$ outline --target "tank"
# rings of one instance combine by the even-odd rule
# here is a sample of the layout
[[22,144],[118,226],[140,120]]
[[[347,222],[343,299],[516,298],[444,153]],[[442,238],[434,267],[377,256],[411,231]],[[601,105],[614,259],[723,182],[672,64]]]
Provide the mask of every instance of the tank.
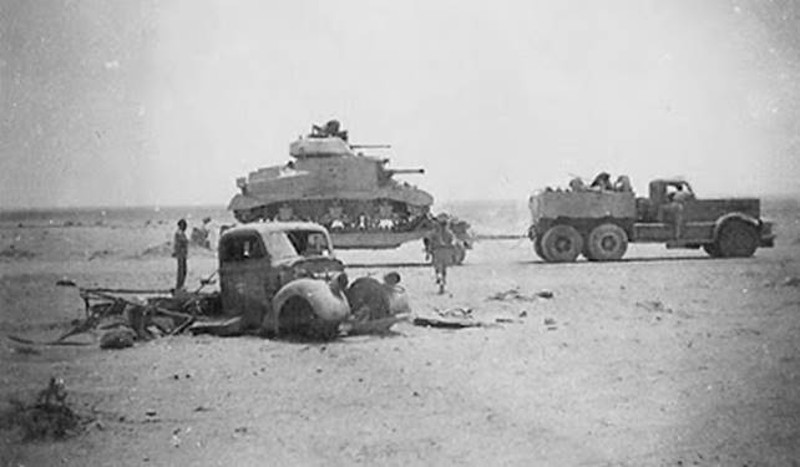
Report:
[[[290,160],[284,165],[259,168],[236,181],[241,193],[234,196],[228,207],[239,222],[300,220],[316,222],[326,227],[330,233],[335,247],[342,249],[370,249],[395,248],[407,242],[423,238],[430,233],[434,220],[430,210],[434,200],[433,195],[395,177],[404,174],[423,174],[425,169],[401,169],[389,168],[389,158],[363,154],[362,149],[389,149],[388,145],[364,145],[350,144],[348,132],[341,130],[339,121],[333,120],[322,126],[313,125],[311,132],[291,143],[289,149]],[[458,237],[465,250],[471,247],[471,239],[465,234]]]

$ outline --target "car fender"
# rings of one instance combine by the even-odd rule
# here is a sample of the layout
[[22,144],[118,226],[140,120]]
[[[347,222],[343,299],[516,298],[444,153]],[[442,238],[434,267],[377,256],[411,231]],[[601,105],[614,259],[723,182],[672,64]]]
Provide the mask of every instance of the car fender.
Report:
[[316,316],[322,320],[331,323],[338,323],[344,321],[350,313],[350,308],[343,290],[334,282],[327,282],[322,280],[309,278],[300,278],[289,283],[282,287],[274,297],[272,301],[272,307],[273,313],[265,320],[264,327],[268,329],[277,330],[280,316],[284,305],[290,298],[300,297],[310,304]]
[[718,238],[719,232],[726,223],[733,220],[740,221],[753,226],[755,228],[760,231],[761,225],[761,221],[741,212],[732,212],[720,217],[715,221],[714,230],[714,239]]

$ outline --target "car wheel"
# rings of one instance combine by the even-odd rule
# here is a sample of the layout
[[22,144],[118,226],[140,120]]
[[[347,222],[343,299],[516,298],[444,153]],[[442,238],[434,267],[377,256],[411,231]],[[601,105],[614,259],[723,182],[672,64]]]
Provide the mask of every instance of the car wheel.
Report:
[[300,297],[294,297],[285,303],[281,310],[279,318],[279,334],[286,337],[316,340],[330,340],[338,335],[338,324],[327,323],[320,319],[314,311],[312,305],[306,300]]
[[545,232],[541,241],[541,248],[546,261],[551,262],[574,262],[583,249],[583,240],[580,234],[574,227],[567,225],[556,225]]
[[607,223],[596,227],[589,234],[586,248],[587,258],[594,261],[613,261],[621,259],[624,255],[627,249],[628,241],[627,235],[623,229],[615,224]]

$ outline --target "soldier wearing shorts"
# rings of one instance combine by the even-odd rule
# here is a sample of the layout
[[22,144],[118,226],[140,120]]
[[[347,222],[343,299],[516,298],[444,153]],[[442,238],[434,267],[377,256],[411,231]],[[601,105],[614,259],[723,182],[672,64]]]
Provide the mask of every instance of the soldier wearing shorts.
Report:
[[456,249],[455,240],[455,236],[449,226],[449,219],[444,215],[439,215],[436,220],[433,232],[426,239],[426,245],[431,256],[435,274],[436,282],[439,287],[439,294],[445,294],[447,272],[447,267],[455,264]]

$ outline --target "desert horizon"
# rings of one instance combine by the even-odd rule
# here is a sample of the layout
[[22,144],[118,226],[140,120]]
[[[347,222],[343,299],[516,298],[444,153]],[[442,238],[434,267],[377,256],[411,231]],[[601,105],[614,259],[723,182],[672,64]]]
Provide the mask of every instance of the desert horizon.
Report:
[[[798,466],[800,452],[800,2],[786,0],[558,1],[538,0],[283,2],[204,0],[2,0],[0,15],[0,466],[183,465]],[[317,225],[278,222],[229,230],[235,221],[315,219],[335,232],[332,250]],[[176,222],[188,221],[186,250]],[[308,340],[287,331],[325,331]]]

